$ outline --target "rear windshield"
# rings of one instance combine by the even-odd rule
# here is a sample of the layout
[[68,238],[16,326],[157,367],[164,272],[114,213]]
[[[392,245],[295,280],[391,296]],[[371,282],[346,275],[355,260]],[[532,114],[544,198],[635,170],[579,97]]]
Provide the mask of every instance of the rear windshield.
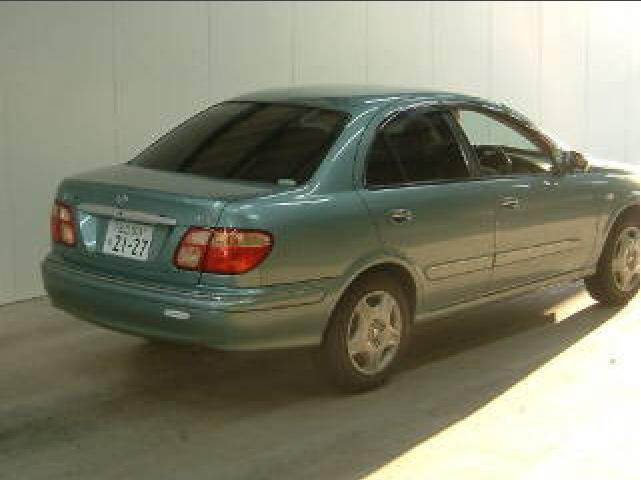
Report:
[[195,116],[168,133],[133,159],[130,164],[166,171],[184,172],[217,179],[233,179],[290,185],[305,183],[312,176],[345,123],[346,113],[303,106],[241,102],[227,102],[212,107]]

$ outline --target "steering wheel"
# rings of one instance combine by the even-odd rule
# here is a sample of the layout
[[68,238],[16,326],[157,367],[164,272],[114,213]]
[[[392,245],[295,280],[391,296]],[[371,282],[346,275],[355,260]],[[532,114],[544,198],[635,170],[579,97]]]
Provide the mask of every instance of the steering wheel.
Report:
[[508,175],[512,173],[513,164],[512,161],[500,145],[480,145],[476,147],[477,153],[482,172],[492,172],[487,174],[492,175],[499,174],[504,175]]

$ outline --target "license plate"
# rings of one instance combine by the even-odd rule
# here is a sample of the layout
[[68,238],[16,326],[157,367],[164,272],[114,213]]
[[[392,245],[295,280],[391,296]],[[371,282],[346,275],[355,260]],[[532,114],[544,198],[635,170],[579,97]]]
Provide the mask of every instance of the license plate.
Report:
[[143,261],[147,261],[152,239],[153,231],[153,227],[147,225],[121,221],[119,220],[110,220],[108,226],[102,253]]

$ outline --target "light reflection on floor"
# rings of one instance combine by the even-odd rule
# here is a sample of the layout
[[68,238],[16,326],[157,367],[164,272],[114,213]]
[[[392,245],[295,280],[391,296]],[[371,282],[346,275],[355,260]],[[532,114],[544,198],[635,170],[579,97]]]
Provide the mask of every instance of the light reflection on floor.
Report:
[[544,314],[554,315],[555,323],[559,323],[570,317],[577,312],[597,303],[587,295],[585,291],[582,290],[577,292],[571,296],[564,299],[555,305],[545,310]]
[[[639,298],[624,309],[614,313],[611,319],[593,332],[480,409],[450,427],[418,444],[365,478],[369,480],[396,479],[493,479],[567,479],[641,479],[640,414],[641,394],[639,341],[641,337]],[[595,304],[582,289],[548,309],[545,314],[554,314],[556,324]]]

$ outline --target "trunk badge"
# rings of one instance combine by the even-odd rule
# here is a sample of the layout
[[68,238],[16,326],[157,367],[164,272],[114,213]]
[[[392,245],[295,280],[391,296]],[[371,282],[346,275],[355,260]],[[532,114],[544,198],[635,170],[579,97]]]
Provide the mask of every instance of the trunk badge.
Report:
[[118,207],[122,208],[128,201],[129,200],[127,194],[123,193],[121,194],[117,194],[115,197],[115,203]]

